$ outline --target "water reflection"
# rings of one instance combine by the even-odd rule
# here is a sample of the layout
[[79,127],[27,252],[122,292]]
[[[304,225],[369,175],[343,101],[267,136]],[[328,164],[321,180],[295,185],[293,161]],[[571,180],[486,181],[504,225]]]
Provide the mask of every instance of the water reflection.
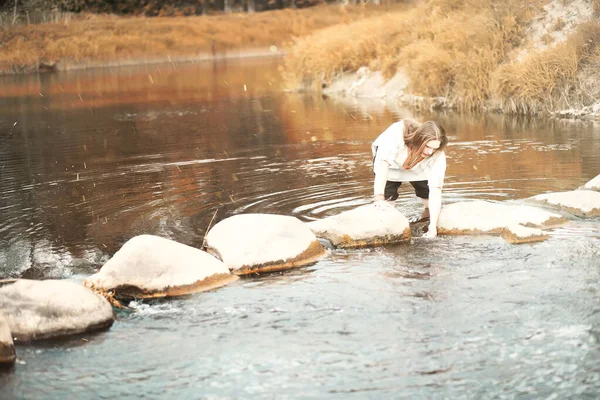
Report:
[[[361,102],[352,106],[311,95],[285,95],[282,90],[276,62],[241,64],[230,61],[224,64],[154,66],[3,78],[0,118],[2,184],[1,205],[4,215],[0,230],[11,241],[2,246],[6,255],[18,247],[23,254],[38,241],[47,240],[48,257],[63,257],[99,263],[137,233],[155,233],[193,245],[200,242],[209,220],[216,211],[220,218],[235,212],[271,212],[293,214],[308,221],[368,202],[372,176],[367,149],[372,139],[394,120],[411,112],[400,109],[365,109]],[[595,175],[598,170],[598,130],[589,122],[572,123],[491,115],[467,117],[444,113],[417,117],[439,119],[451,134],[446,199],[451,202],[467,198],[507,199],[520,198],[547,191],[572,189]],[[17,276],[37,263],[29,255],[7,263],[4,276]],[[418,212],[410,190],[403,191],[401,200],[408,214]]]
[[[198,246],[214,213],[217,220],[242,212],[283,213],[311,221],[369,202],[372,188],[369,149],[371,141],[394,120],[406,116],[440,120],[451,135],[445,202],[473,199],[516,199],[547,191],[573,189],[600,173],[600,128],[591,123],[503,117],[499,115],[461,116],[450,113],[414,114],[398,107],[378,108],[362,102],[343,103],[312,95],[284,93],[276,60],[242,63],[154,66],[0,78],[0,277],[70,277],[78,280],[103,264],[128,238],[145,232]],[[274,398],[297,392],[313,398],[347,398],[349,393],[376,398],[458,398],[571,397],[598,392],[599,254],[597,221],[576,220],[553,232],[548,243],[514,246],[492,237],[443,237],[431,242],[415,238],[410,245],[334,252],[316,265],[291,272],[241,280],[217,291],[171,300],[132,304],[138,312],[119,314],[119,321],[107,332],[90,337],[84,346],[60,343],[52,346],[19,348],[19,357],[27,363],[0,380],[7,398],[84,397],[100,392],[115,397],[154,397],[175,392],[179,397]],[[420,206],[409,187],[403,189],[398,205],[409,216],[420,213]]]

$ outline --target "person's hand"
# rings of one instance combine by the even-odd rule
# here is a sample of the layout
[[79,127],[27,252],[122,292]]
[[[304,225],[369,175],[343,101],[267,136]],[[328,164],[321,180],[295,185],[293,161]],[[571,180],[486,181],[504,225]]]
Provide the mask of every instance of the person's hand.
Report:
[[384,209],[390,206],[390,204],[386,201],[385,200],[385,196],[382,194],[375,194],[373,198],[374,203],[374,207],[379,210]]
[[390,203],[390,202],[383,200],[378,200],[374,202],[374,205],[375,209],[382,210],[388,208],[393,206]]
[[426,233],[424,233],[422,237],[424,238],[431,239],[437,237],[437,227],[434,225],[430,224]]

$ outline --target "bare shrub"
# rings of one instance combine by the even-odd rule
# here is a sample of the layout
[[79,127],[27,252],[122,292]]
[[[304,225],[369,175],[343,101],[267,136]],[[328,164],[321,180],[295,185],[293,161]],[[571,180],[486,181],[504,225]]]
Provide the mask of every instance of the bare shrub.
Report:
[[549,33],[545,33],[540,39],[541,42],[547,46],[553,43],[554,41],[554,37],[550,34]]

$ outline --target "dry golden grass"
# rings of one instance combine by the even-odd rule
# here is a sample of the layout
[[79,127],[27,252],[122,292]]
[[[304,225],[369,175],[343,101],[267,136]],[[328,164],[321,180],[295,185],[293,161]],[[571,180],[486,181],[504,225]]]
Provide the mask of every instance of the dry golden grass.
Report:
[[375,40],[378,37],[387,36],[386,30],[390,23],[388,15],[348,24],[341,24],[321,30],[310,36],[296,39],[293,53],[286,59],[286,70],[292,78],[299,77],[318,84],[323,80],[328,82],[336,73],[349,70],[355,71],[367,60],[377,59],[380,55],[389,50],[384,41]]
[[294,10],[289,9],[249,14],[233,14],[214,16],[159,18],[99,16],[82,19],[70,19],[60,23],[15,26],[0,29],[0,73],[35,70],[40,61],[51,65],[62,58],[75,63],[173,56],[194,56],[198,54],[233,50],[267,47],[271,45],[284,46],[294,38],[304,36],[324,27],[358,20],[375,15],[381,15],[386,9],[373,6],[323,6]]
[[581,83],[578,77],[578,71],[587,66],[598,66],[600,50],[600,22],[591,22],[580,27],[577,32],[565,42],[555,47],[533,55],[524,61],[501,66],[494,73],[492,79],[495,93],[500,97],[506,110],[516,113],[534,113],[572,107],[574,102],[581,101]]
[[596,18],[600,18],[600,0],[592,0],[593,14]]
[[524,28],[543,3],[539,1],[524,2],[512,0],[500,3],[489,0],[431,0],[418,3],[408,9],[390,13],[384,17],[372,17],[354,23],[322,30],[298,40],[285,61],[288,77],[293,83],[327,85],[337,73],[355,71],[364,64],[381,72],[389,78],[403,68],[411,82],[410,92],[425,96],[444,96],[459,109],[480,109],[492,95],[490,76],[498,66],[505,61],[508,53],[520,44]]

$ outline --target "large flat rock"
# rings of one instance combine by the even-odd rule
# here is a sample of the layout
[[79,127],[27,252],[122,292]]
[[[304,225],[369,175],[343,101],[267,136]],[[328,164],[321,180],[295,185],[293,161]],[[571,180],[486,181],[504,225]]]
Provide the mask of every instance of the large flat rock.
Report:
[[100,270],[85,281],[85,285],[101,292],[113,292],[116,297],[127,298],[150,298],[185,295],[191,293],[213,289],[227,284],[239,278],[230,273],[227,267],[219,260],[204,251],[161,237],[150,235],[139,235],[126,242]]
[[561,215],[549,212],[532,206],[479,201],[460,202],[443,206],[438,223],[438,234],[493,234],[500,235],[511,243],[525,243],[545,240],[548,236],[539,228],[555,226],[567,221]]
[[316,237],[306,225],[295,217],[269,214],[240,214],[225,219],[216,224],[206,235],[206,251],[222,260],[229,269],[235,274],[242,275],[260,272],[278,271],[314,263],[326,253],[325,249],[321,246]]
[[558,192],[536,195],[526,200],[529,201],[567,212],[580,217],[596,217],[600,216],[600,192],[589,190],[574,190],[576,191]]
[[588,190],[599,191],[600,193],[600,175],[598,175],[584,185],[579,188],[581,190]]
[[89,332],[110,327],[114,320],[113,308],[105,298],[74,282],[63,280],[47,280],[43,281],[27,280],[18,280],[14,283],[0,287],[0,319],[5,318],[13,338],[19,341],[28,341]]
[[15,350],[12,336],[8,324],[4,318],[0,316],[0,366],[10,365],[14,364],[16,358],[16,354]]
[[392,206],[376,207],[373,203],[307,224],[317,237],[324,238],[331,242],[333,246],[340,248],[352,248],[377,246],[411,241],[411,233],[408,219],[398,210]]

